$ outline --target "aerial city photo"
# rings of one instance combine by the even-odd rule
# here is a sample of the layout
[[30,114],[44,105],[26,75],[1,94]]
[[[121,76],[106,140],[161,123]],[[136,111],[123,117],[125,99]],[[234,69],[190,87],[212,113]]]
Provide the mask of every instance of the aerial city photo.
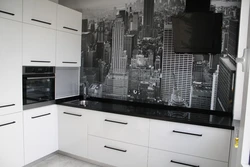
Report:
[[183,13],[185,9],[185,0],[58,0],[61,4],[77,10],[83,13],[82,28],[82,55],[81,78],[81,86],[87,86],[88,96],[138,102],[160,104],[174,106],[231,112],[233,109],[234,86],[236,71],[236,64],[235,60],[237,53],[239,28],[240,10],[241,0],[211,0],[211,11],[218,13],[223,13],[222,42],[222,47],[221,54],[214,55],[210,54],[178,54],[174,52],[173,39],[173,29],[171,17]]

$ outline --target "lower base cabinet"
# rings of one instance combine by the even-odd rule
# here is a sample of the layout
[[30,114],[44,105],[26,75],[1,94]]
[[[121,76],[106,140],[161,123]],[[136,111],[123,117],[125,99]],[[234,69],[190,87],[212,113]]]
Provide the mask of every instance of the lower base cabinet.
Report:
[[89,135],[88,138],[88,158],[99,162],[118,167],[147,167],[147,162],[148,148],[146,147],[139,146],[110,140]]
[[0,166],[3,167],[20,167],[24,165],[23,146],[23,122],[22,113],[19,113],[15,114],[0,116]]
[[82,157],[86,157],[87,155],[87,121],[86,114],[83,109],[78,109],[70,107],[58,106],[58,115],[59,121],[58,119],[59,127],[58,125],[59,131],[58,129],[59,139],[59,150],[68,153],[78,156]]
[[25,165],[37,160],[58,150],[58,118],[56,105],[53,105],[49,106],[43,107],[27,110],[24,111],[24,140],[25,160]]
[[228,167],[228,163],[221,162],[219,161],[215,161],[207,159],[196,157],[170,152],[153,149],[150,148],[149,150],[148,163],[148,167],[179,167],[183,166],[192,167]]

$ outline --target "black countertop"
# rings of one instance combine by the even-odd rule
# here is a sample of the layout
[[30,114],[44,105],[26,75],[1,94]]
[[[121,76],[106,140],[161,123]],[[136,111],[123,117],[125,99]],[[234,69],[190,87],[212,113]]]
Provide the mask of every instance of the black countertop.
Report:
[[211,111],[192,109],[175,108],[161,105],[147,104],[141,103],[127,102],[115,100],[106,100],[95,98],[88,99],[84,106],[80,104],[81,99],[78,96],[74,97],[56,100],[56,104],[66,106],[86,109],[110,113],[125,115],[146,118],[174,122],[191,124],[224,129],[233,130],[234,128],[232,124],[233,123],[232,118],[230,114],[217,111]]

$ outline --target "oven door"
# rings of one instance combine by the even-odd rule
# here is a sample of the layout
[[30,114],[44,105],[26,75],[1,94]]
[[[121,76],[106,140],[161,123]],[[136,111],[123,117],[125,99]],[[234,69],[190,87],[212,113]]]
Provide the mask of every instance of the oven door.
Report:
[[50,74],[52,75],[24,75],[23,78],[23,104],[26,105],[38,103],[42,102],[51,101],[55,99],[55,78],[54,74]]

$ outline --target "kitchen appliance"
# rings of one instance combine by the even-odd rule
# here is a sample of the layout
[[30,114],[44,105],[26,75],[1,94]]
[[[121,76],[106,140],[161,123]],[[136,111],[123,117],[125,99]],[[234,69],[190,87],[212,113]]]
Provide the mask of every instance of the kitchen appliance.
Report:
[[28,109],[38,107],[49,104],[54,103],[55,97],[55,68],[53,67],[23,67],[23,101],[24,109]]

